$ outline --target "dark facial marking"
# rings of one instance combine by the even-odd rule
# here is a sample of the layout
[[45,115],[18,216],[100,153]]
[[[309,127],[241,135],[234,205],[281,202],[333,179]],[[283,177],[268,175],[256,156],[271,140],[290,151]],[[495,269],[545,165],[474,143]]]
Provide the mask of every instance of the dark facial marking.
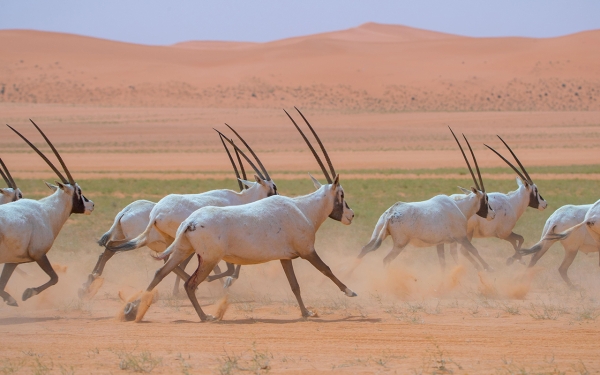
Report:
[[483,218],[487,218],[488,212],[488,206],[489,206],[488,202],[488,198],[487,194],[484,193],[484,195],[483,199],[480,199],[480,205],[479,210],[475,213],[479,216]]
[[344,199],[344,194],[342,191],[342,193],[338,195],[334,201],[334,206],[332,211],[329,217],[337,221],[341,221],[343,217],[343,215],[344,207],[348,207]]
[[275,184],[273,184],[272,190],[271,188],[267,196],[268,197],[275,195],[278,195],[277,188]]
[[[535,209],[539,208],[538,192],[537,188],[535,186],[531,191],[529,199],[529,204],[528,206]],[[539,197],[541,199],[543,199],[540,194]]]
[[71,213],[74,214],[81,214],[85,213],[85,206],[84,202],[88,202],[89,200],[82,195],[81,190],[79,187],[75,186],[74,188],[75,190],[72,197],[73,201]]

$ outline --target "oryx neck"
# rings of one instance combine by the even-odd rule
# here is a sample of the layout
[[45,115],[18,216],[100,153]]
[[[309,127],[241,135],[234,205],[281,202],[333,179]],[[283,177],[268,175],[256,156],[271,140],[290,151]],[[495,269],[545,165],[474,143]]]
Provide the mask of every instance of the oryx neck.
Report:
[[259,200],[265,198],[264,194],[262,194],[262,190],[256,184],[250,188],[244,190],[240,192],[235,192],[235,196],[238,201],[237,204],[246,204],[254,202]]
[[62,227],[69,217],[71,213],[73,203],[72,196],[64,192],[60,189],[57,189],[54,193],[38,201],[50,220],[49,221],[50,224],[55,237],[56,238]]
[[333,197],[327,192],[331,185],[322,185],[319,189],[312,193],[307,195],[293,198],[297,206],[303,213],[313,224],[316,231],[320,226],[328,217],[333,209]]
[[476,214],[480,206],[480,199],[475,193],[471,193],[467,195],[463,199],[455,200],[455,202],[461,212],[462,212],[466,219],[468,219],[472,216]]
[[517,218],[520,218],[527,208],[529,204],[530,196],[530,192],[524,184],[519,186],[517,190],[510,192],[507,194],[510,204],[513,208],[516,214]]

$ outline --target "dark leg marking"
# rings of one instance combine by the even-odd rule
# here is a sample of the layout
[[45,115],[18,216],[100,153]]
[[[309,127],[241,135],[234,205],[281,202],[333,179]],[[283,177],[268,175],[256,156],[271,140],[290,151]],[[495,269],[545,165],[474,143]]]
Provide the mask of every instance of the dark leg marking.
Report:
[[478,251],[471,243],[467,238],[457,241],[458,242],[470,253],[476,257],[486,271],[490,271],[492,270],[490,266],[486,263],[480,255]]
[[22,299],[24,301],[42,292],[49,287],[56,284],[58,281],[58,277],[56,273],[53,269],[51,265],[49,260],[45,254],[43,257],[35,261],[45,273],[50,276],[50,280],[46,283],[36,288],[29,288],[25,290],[23,294]]
[[[172,294],[174,295],[178,295],[179,293],[179,287],[181,279],[182,278],[178,275],[175,281],[175,282]],[[193,256],[193,254],[192,254],[182,262],[178,267],[185,271],[185,269],[191,260]],[[187,278],[183,280],[187,280]]]
[[438,244],[437,247],[437,251],[438,257],[442,271],[446,270],[445,269],[446,264],[445,259],[444,244]]
[[0,295],[6,303],[10,306],[18,306],[16,300],[8,293],[4,291],[5,288],[12,274],[18,265],[17,263],[5,263],[3,269],[2,273],[0,277]]
[[97,262],[91,274],[88,275],[88,279],[81,287],[78,292],[79,297],[81,298],[87,293],[88,289],[96,278],[102,275],[105,266],[108,260],[112,258],[115,254],[115,252],[109,250],[105,250],[99,257]]
[[348,288],[334,275],[329,267],[325,264],[314,250],[305,258],[307,260],[316,268],[335,283],[341,291],[345,293],[347,296],[352,297],[356,296],[356,294]]
[[568,269],[573,262],[578,252],[578,250],[574,251],[566,251],[565,249],[565,253],[563,261],[558,270],[560,275],[563,279],[568,285],[569,287],[573,288],[574,286],[569,278],[567,274]]
[[203,312],[195,294],[195,291],[199,284],[206,279],[206,278],[212,270],[214,265],[204,263],[198,254],[198,260],[199,264],[196,270],[185,283],[184,287],[189,298],[201,321],[214,320],[214,317],[206,314]]
[[292,291],[296,298],[300,308],[302,316],[306,318],[307,317],[314,316],[314,313],[306,308],[303,302],[301,297],[299,284],[298,284],[293,267],[292,261],[288,259],[281,259],[280,261],[292,290]]
[[506,264],[508,265],[512,264],[515,260],[520,261],[522,257],[523,256],[517,252],[519,251],[522,246],[524,240],[523,236],[520,235],[513,232],[511,232],[511,233],[505,240],[509,242],[513,247],[515,251],[515,254],[507,259]]

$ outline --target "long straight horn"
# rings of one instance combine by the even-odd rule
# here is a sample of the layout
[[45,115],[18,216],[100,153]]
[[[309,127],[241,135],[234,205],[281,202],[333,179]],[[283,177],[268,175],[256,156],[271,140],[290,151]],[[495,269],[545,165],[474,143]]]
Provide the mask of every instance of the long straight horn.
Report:
[[469,142],[464,134],[462,134],[468,146],[474,162],[478,176],[481,187],[481,191],[484,192],[485,192],[485,190],[481,174],[473,151],[469,143]]
[[333,178],[337,175],[335,171],[332,163],[325,148],[317,134],[305,117],[297,107],[294,107],[301,116],[311,131],[313,135],[317,141],[322,151],[330,169],[331,175]]
[[8,127],[12,130],[19,136],[38,154],[50,167],[57,175],[62,182],[66,184],[69,183],[69,182],[51,162],[43,153],[28,140],[20,133],[9,125],[7,124]]
[[240,179],[240,175],[238,172],[238,170],[229,150],[224,141],[222,136],[220,136],[221,141],[225,149],[231,163],[233,167],[235,175],[236,175],[236,180],[238,183],[240,190],[240,191],[244,190],[244,187],[242,183],[239,179]]
[[527,180],[519,170],[511,163],[498,152],[494,149],[486,144],[483,145],[485,146],[495,153],[497,155],[507,164],[516,172],[519,177],[525,181],[527,181]]
[[242,142],[248,149],[259,165],[266,178],[266,180],[271,180],[271,179],[266,169],[260,160],[251,148],[246,142],[232,127],[225,123],[225,125],[231,129],[234,133]]
[[[5,182],[7,186],[7,187],[11,188],[15,189],[14,188],[11,183],[8,179],[6,175],[2,169],[0,169],[0,174]],[[1,162],[3,166],[4,164],[0,158],[0,164]]]
[[[6,177],[4,177],[4,172],[2,175],[6,182],[8,186],[13,188],[15,190],[17,189],[17,185],[10,173],[10,172],[1,158],[0,160],[0,164],[6,175]],[[6,181],[7,180],[8,177],[8,181]]]
[[[239,153],[237,149],[234,149],[235,151],[239,166],[241,171],[242,177],[245,180],[247,180],[246,172],[242,161]],[[233,143],[233,140],[232,141]]]
[[515,154],[505,141],[498,135],[497,134],[498,137],[504,144],[510,152],[522,170],[522,171],[527,178],[528,182],[533,183],[532,179],[530,177],[526,171],[524,167],[519,160]]
[[449,127],[450,130],[459,147],[462,154],[467,165],[475,185],[478,190],[481,190],[476,179],[472,169],[464,151],[461,145],[451,128]]
[[246,156],[244,152],[240,149],[229,139],[222,133],[216,129],[212,128],[223,137],[221,138],[225,140],[229,143],[239,152],[250,165],[254,170],[255,172],[261,179],[266,180],[266,179],[252,161]]
[[74,180],[62,158],[56,149],[44,133],[37,125],[34,121],[30,119],[30,121],[36,128],[40,133],[46,141],[47,143],[50,147],[60,163],[64,171],[67,176],[69,184],[73,186],[75,185],[75,180]]
[[313,154],[321,169],[328,183],[330,184],[333,182],[320,158],[305,135],[299,127],[294,120],[284,108],[284,111],[301,135],[309,148]]

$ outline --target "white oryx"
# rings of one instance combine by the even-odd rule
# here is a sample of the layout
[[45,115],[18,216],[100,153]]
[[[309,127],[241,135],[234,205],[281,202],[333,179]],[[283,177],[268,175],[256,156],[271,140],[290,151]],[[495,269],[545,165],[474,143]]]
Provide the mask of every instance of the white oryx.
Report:
[[457,242],[467,249],[463,253],[479,271],[480,265],[471,257],[471,253],[477,258],[485,270],[491,270],[490,266],[482,259],[477,250],[471,243],[467,234],[467,219],[476,214],[488,220],[492,220],[495,215],[494,210],[490,207],[476,159],[468,140],[463,136],[470,150],[478,175],[480,184],[478,184],[472,169],[459,141],[450,129],[459,147],[474,181],[475,187],[471,188],[470,194],[460,198],[454,199],[446,195],[439,195],[426,201],[405,203],[399,201],[383,213],[378,221],[368,244],[363,247],[358,257],[360,259],[368,253],[377,249],[388,235],[392,235],[393,243],[393,248],[384,259],[384,265],[388,264],[399,255],[408,244],[418,247],[427,247],[436,246],[441,266],[445,268],[444,244]]
[[62,182],[57,182],[57,186],[47,184],[55,193],[40,200],[22,199],[10,204],[0,206],[0,263],[5,263],[0,280],[0,295],[9,306],[17,306],[16,300],[3,290],[18,264],[31,262],[35,261],[50,278],[50,281],[36,288],[27,288],[22,295],[23,302],[58,282],[58,277],[52,267],[46,254],[51,248],[62,227],[71,214],[91,214],[94,208],[94,203],[83,196],[81,189],[71,175],[59,154],[50,141],[36,124],[31,121],[46,141],[58,159],[68,179],[64,178],[57,168],[48,160],[44,154],[16,130],[8,126],[16,133],[38,153],[54,171]]
[[[241,136],[231,127],[227,125],[248,149],[260,167],[260,171],[255,165],[244,153],[220,132],[221,140],[226,139],[244,158],[256,172],[255,178],[256,182],[239,179],[248,188],[238,192],[226,189],[214,190],[199,194],[170,194],[160,200],[151,210],[148,223],[143,232],[133,239],[122,241],[109,241],[106,245],[106,249],[111,252],[128,251],[159,242],[158,246],[168,247],[173,241],[179,225],[193,212],[202,207],[211,206],[221,207],[243,205],[278,194],[276,185],[269,175],[265,167],[255,153]],[[212,277],[210,281],[226,276],[235,275],[233,265],[228,265],[228,271]],[[177,275],[187,280],[187,275],[176,269]],[[182,267],[186,266],[188,261],[182,263]]]
[[[315,179],[311,177],[317,190],[309,195],[293,198],[278,195],[245,205],[224,207],[205,207],[196,211],[181,223],[174,242],[157,258],[169,260],[156,273],[154,279],[147,288],[146,293],[151,292],[158,283],[184,260],[196,252],[200,266],[185,283],[185,289],[198,315],[202,321],[215,319],[203,312],[195,295],[196,288],[208,275],[214,266],[221,260],[237,264],[257,264],[276,260],[280,261],[300,307],[302,316],[307,317],[315,315],[305,307],[300,296],[300,289],[293,270],[292,259],[300,258],[308,260],[311,264],[334,282],[345,295],[352,297],[357,295],[335,277],[330,269],[319,257],[314,247],[317,230],[328,217],[347,225],[351,224],[354,214],[345,201],[344,192],[326,151],[318,137],[308,122],[298,110],[319,144],[328,163],[333,180],[328,173],[313,147],[297,125],[290,117],[316,158],[327,180],[328,185],[322,185]],[[131,320],[137,311],[136,322],[141,320],[147,308],[138,309],[141,299],[127,305],[125,309],[125,317]]]
[[17,186],[9,171],[4,162],[0,158],[0,174],[8,187],[6,188],[0,188],[0,205],[17,201],[23,197],[21,190]]
[[566,205],[559,208],[547,219],[542,233],[541,240],[529,249],[521,249],[519,254],[524,255],[534,254],[528,266],[532,268],[555,242],[560,241],[563,246],[565,252],[563,261],[558,270],[560,275],[569,287],[574,287],[567,274],[568,269],[574,260],[579,251],[587,253],[599,252],[600,248],[600,200],[593,204],[581,205]]
[[[495,213],[495,218],[492,220],[486,220],[478,215],[474,215],[468,220],[467,229],[467,234],[469,241],[473,238],[487,238],[496,237],[510,242],[516,253],[507,259],[507,265],[512,264],[516,260],[520,260],[521,256],[519,252],[524,240],[522,236],[513,232],[514,227],[519,219],[525,211],[527,207],[535,208],[541,211],[547,207],[547,203],[540,194],[536,185],[528,174],[524,167],[515,154],[505,141],[499,135],[498,137],[507,148],[521,169],[521,172],[512,164],[492,147],[485,145],[496,154],[515,171],[518,176],[516,180],[519,189],[506,194],[495,192],[488,194],[489,203]],[[450,245],[451,254],[456,260],[456,242]],[[456,194],[451,197],[458,197],[463,195]]]
[[[131,203],[121,210],[116,216],[112,225],[108,231],[102,235],[97,244],[106,248],[100,256],[92,272],[79,291],[79,297],[91,298],[97,292],[97,288],[90,288],[95,280],[102,275],[106,263],[115,255],[115,251],[109,250],[107,244],[117,242],[123,242],[131,240],[135,238],[143,232],[148,226],[150,222],[150,213],[157,203],[146,200],[138,200]],[[151,231],[149,239],[146,246],[155,252],[159,253],[165,250],[167,246],[162,240],[156,231]],[[237,167],[224,141],[221,139],[223,145],[231,162],[241,191],[244,190]],[[237,160],[240,165],[243,180],[247,178],[241,159],[236,149]],[[178,276],[175,283],[173,293],[177,294],[180,277]],[[235,279],[239,273],[239,266],[233,276]],[[217,265],[214,272],[221,274]]]

